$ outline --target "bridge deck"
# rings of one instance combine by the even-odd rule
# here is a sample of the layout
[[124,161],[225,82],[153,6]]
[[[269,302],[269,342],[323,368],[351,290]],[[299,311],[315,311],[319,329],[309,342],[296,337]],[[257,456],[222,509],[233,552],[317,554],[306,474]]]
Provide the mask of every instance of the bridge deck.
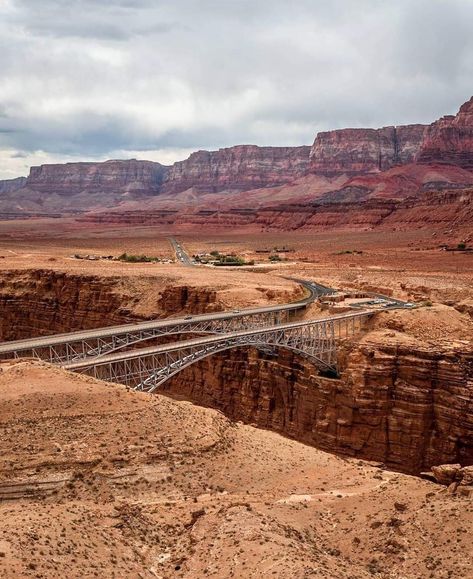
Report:
[[243,337],[260,334],[266,331],[283,331],[313,325],[328,323],[346,322],[347,320],[368,317],[377,312],[374,310],[367,310],[354,313],[346,313],[322,318],[282,324],[251,330],[245,330],[213,336],[180,341],[169,344],[127,351],[115,354],[105,355],[98,358],[94,359],[66,364],[63,367],[69,370],[76,370],[140,357],[148,355],[182,350],[187,347],[203,345],[220,342],[229,337]]

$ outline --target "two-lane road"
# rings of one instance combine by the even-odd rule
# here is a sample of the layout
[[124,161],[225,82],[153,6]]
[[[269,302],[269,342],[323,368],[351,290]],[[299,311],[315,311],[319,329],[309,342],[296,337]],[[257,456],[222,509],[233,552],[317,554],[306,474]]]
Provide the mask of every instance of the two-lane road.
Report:
[[170,237],[169,240],[174,251],[177,259],[179,261],[186,266],[192,266],[196,264],[191,257],[187,253],[182,246],[174,237]]

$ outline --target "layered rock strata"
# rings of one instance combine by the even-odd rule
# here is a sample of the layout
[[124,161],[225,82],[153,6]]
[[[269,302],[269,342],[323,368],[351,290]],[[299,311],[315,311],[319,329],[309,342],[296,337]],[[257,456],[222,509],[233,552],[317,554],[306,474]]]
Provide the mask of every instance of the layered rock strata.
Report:
[[311,149],[310,156],[310,172],[328,176],[335,176],[340,174],[355,175],[370,172],[378,172],[386,170],[396,165],[407,164],[413,162],[420,149],[426,125],[419,125],[395,126],[378,129],[344,129],[318,133]]
[[309,154],[310,148],[306,146],[296,147],[261,147],[250,145],[241,145],[214,151],[199,151],[191,154],[189,158],[181,162],[177,162],[168,169],[161,191],[164,194],[174,194],[191,188],[198,192],[240,191],[264,187],[270,187],[287,183],[306,173],[309,165]]
[[[146,319],[164,317],[182,311],[191,311],[195,313],[203,313],[223,309],[214,290],[183,285],[157,288],[157,278],[142,278],[138,281],[134,278],[85,276],[45,270],[32,270],[27,272],[13,271],[3,271],[0,280],[0,340],[14,340],[35,336],[115,325]],[[149,304],[149,312],[144,315],[139,307],[143,297],[143,292],[153,296],[153,302]]]
[[78,221],[85,223],[135,225],[172,225],[176,227],[189,228],[205,227],[208,231],[226,229],[230,227],[236,230],[318,230],[331,229],[348,230],[398,229],[402,230],[418,228],[466,228],[473,222],[473,188],[444,190],[427,192],[401,200],[377,198],[357,201],[357,196],[367,195],[361,187],[340,191],[346,201],[337,203],[325,203],[321,202],[284,204],[258,208],[202,209],[177,212],[167,211],[150,211],[108,212],[92,213],[79,217]]
[[0,180],[0,194],[11,193],[23,187],[26,183],[27,179],[24,177],[19,177],[17,178],[4,180]]
[[406,345],[403,338],[372,337],[354,346],[345,359],[341,379],[329,379],[318,375],[313,365],[288,352],[281,351],[273,355],[244,350],[235,350],[219,354],[187,368],[164,386],[165,391],[220,410],[231,418],[273,430],[328,451],[359,458],[379,461],[396,470],[416,474],[437,464],[448,462],[473,463],[473,419],[466,409],[472,403],[473,365],[473,349],[464,345],[434,350],[422,346]]
[[51,194],[66,195],[73,195],[86,190],[92,193],[97,191],[105,193],[119,190],[138,191],[151,195],[158,192],[165,173],[165,167],[157,162],[133,160],[114,160],[98,163],[91,162],[58,164],[49,164],[31,167],[30,173],[24,185],[34,191]]
[[469,170],[473,170],[473,96],[469,101],[463,104],[456,116],[445,116],[431,125],[426,130],[425,137],[417,159],[421,163],[433,163],[433,162],[450,164],[459,166]]

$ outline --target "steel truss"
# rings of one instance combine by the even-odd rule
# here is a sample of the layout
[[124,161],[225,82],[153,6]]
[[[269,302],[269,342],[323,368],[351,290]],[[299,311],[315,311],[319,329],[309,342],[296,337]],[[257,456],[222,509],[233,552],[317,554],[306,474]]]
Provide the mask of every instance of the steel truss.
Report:
[[273,327],[262,329],[178,342],[173,344],[110,356],[106,359],[94,361],[90,363],[72,364],[70,369],[90,375],[102,380],[124,384],[137,390],[150,392],[154,391],[171,377],[192,364],[216,353],[239,347],[255,347],[259,349],[276,348],[283,348],[291,350],[309,359],[321,369],[337,370],[337,345],[340,339],[351,336],[360,329],[364,320],[372,313],[360,313],[337,318],[286,324],[283,328]]
[[271,312],[241,314],[226,318],[193,321],[180,320],[173,324],[171,319],[168,324],[163,325],[163,320],[158,321],[159,325],[150,328],[148,323],[143,329],[138,325],[129,330],[121,331],[115,334],[102,337],[95,336],[85,339],[74,340],[73,335],[69,336],[65,335],[63,342],[52,345],[39,345],[35,347],[13,349],[7,354],[0,355],[0,357],[18,358],[29,357],[36,358],[61,365],[106,355],[148,340],[171,335],[191,333],[192,334],[224,334],[249,329],[265,327],[284,323],[289,320],[292,310],[280,310]]

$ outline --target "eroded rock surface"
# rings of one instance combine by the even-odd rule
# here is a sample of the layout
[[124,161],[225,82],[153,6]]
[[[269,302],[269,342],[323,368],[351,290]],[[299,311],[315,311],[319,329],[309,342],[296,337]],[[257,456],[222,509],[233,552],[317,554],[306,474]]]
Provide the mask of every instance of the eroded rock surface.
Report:
[[39,363],[20,362],[0,367],[0,576],[10,579],[21,577],[141,577],[145,579],[160,577],[250,577],[350,579],[421,577],[470,579],[473,571],[470,553],[473,512],[470,499],[447,493],[439,485],[350,459],[343,459],[266,431],[230,421],[221,413],[164,397],[130,392],[120,385],[106,384]]

